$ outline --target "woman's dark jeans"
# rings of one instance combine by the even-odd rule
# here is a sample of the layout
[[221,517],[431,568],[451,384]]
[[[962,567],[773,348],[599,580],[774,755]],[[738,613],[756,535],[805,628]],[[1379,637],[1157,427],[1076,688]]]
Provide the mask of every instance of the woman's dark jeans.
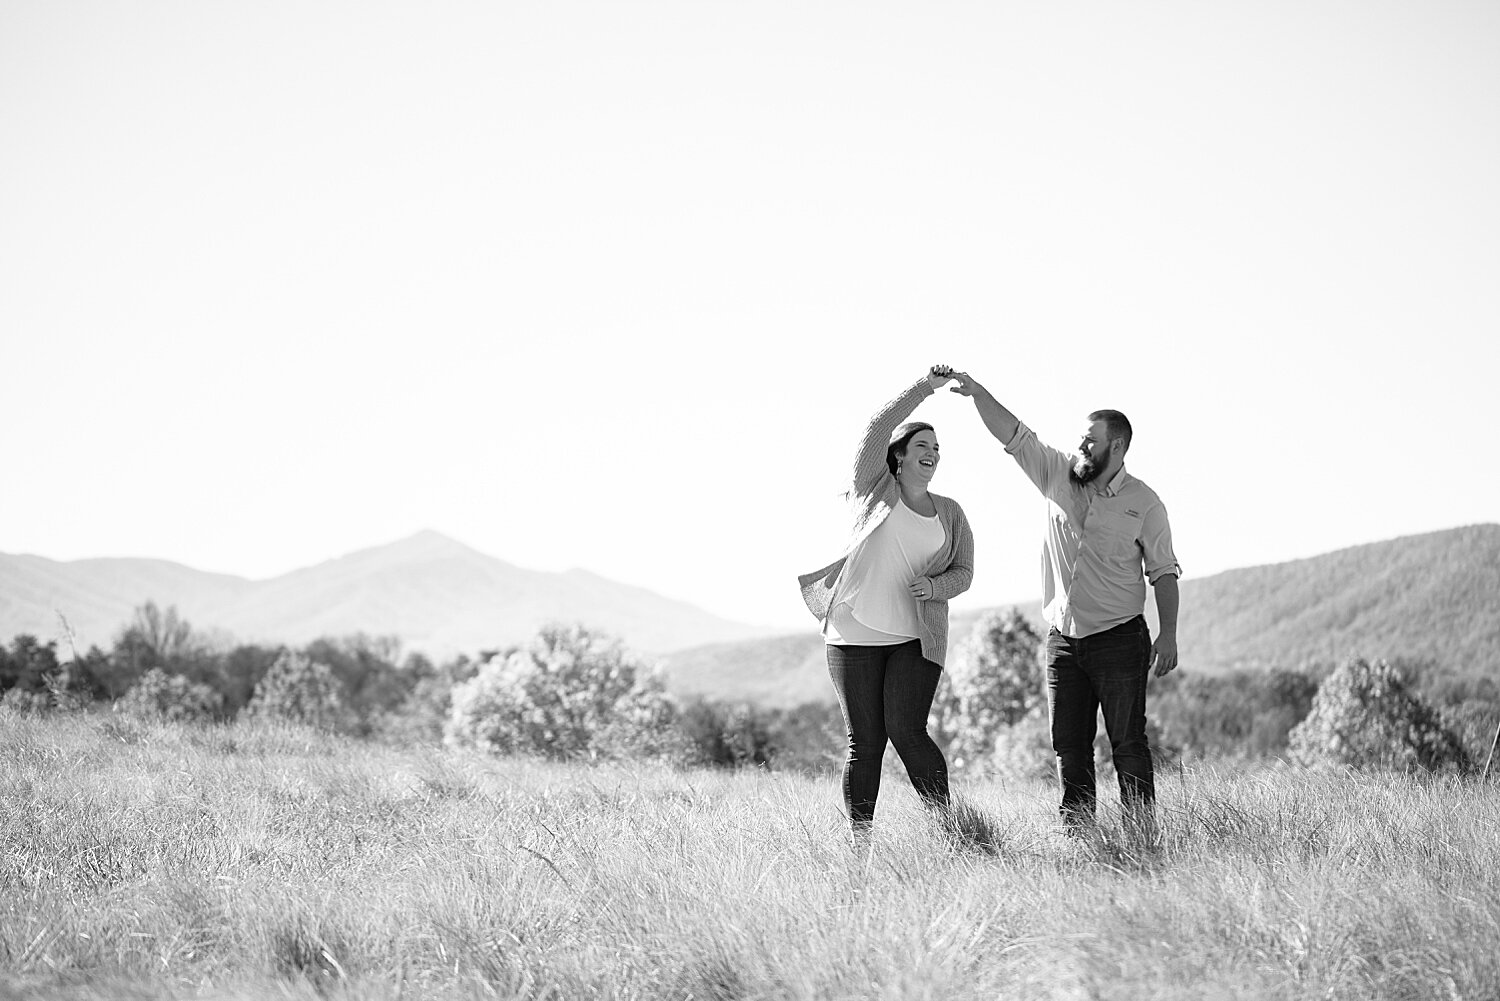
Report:
[[1050,628],[1046,643],[1047,678],[1052,744],[1056,753],[1062,789],[1061,813],[1065,824],[1071,826],[1093,820],[1096,802],[1094,743],[1101,708],[1127,816],[1149,816],[1154,799],[1154,780],[1146,730],[1145,708],[1151,641],[1145,618],[1139,616],[1114,628],[1083,638],[1070,638]]
[[926,731],[928,716],[941,675],[941,667],[923,657],[919,640],[888,646],[828,645],[826,649],[830,675],[838,697],[848,732],[848,754],[843,772],[843,792],[850,822],[856,830],[869,827],[873,819],[887,740],[894,745],[918,794],[929,806],[946,807],[950,798],[945,757]]

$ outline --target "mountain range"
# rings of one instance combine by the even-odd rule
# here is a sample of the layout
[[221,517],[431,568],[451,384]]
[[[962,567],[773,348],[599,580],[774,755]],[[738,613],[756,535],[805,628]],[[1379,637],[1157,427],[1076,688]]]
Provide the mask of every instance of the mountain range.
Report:
[[[25,632],[46,639],[59,636],[59,613],[66,617],[80,644],[106,646],[146,600],[175,607],[196,629],[227,631],[237,642],[296,643],[359,632],[400,636],[405,647],[440,658],[523,642],[547,621],[581,621],[621,638],[629,648],[660,661],[672,688],[680,692],[783,706],[831,698],[821,640],[814,629],[788,634],[718,618],[695,606],[581,570],[552,573],[519,568],[432,531],[262,581],[200,571],[176,563],[147,559],[94,559],[60,562],[36,556],[0,554],[0,642]],[[1337,661],[1349,656],[1425,659],[1453,672],[1500,674],[1500,524],[1482,524],[1352,547],[1305,559],[1228,571],[1182,582],[1179,647],[1184,672]],[[950,655],[967,636],[986,609],[955,610],[950,625]],[[1039,602],[1017,606],[1041,630]]]
[[522,569],[435,532],[427,532],[262,581],[201,571],[168,561],[133,558],[105,558],[60,562],[36,556],[0,554],[0,635],[4,642],[24,632],[48,639],[60,635],[60,613],[76,635],[80,649],[93,644],[107,648],[137,607],[149,600],[161,607],[172,606],[197,629],[227,631],[236,641],[302,644],[321,637],[364,633],[400,636],[405,647],[440,658],[523,642],[548,621],[582,621],[622,639],[630,647],[645,654],[766,635],[769,630],[720,618],[694,606],[578,569],[557,573]]
[[[1500,676],[1500,524],[1483,524],[1356,546],[1301,560],[1232,570],[1182,582],[1178,635],[1182,671],[1216,673],[1239,667],[1297,666],[1340,661],[1348,657],[1421,659],[1455,673]],[[674,688],[682,692],[782,706],[832,699],[820,637],[809,634],[703,646],[669,653],[664,664]],[[984,612],[954,613],[950,620],[950,658]],[[1016,606],[1039,630],[1045,631],[1039,601]],[[1148,618],[1155,633],[1154,604],[1148,601]]]

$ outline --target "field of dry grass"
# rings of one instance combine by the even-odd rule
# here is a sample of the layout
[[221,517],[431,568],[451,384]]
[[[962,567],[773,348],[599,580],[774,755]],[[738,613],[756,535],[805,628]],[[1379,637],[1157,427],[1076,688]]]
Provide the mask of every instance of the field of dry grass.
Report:
[[1145,998],[1500,999],[1500,785],[1403,777],[1188,769],[1162,778],[1160,836],[1150,845],[1124,837],[1107,813],[1097,839],[1067,840],[1053,828],[1053,791],[1044,784],[960,786],[989,827],[979,842],[945,836],[899,782],[886,785],[876,839],[864,853],[845,843],[834,780],[769,773],[678,772],[661,766],[567,766],[386,748],[259,724],[209,728],[145,724],[111,716],[0,719],[0,998],[214,998],[1022,999]]

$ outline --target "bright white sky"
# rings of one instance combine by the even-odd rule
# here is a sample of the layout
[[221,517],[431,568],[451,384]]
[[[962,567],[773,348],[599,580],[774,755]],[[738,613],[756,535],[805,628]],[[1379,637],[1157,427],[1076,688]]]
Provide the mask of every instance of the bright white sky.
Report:
[[[1500,5],[1484,0],[1199,3],[618,0],[107,2],[0,2],[0,551],[53,557],[150,556],[258,579],[432,528],[515,564],[549,571],[581,566],[748,622],[812,629],[792,578],[836,557],[847,526],[837,498],[858,432],[874,409],[939,361],[971,371],[1050,442],[1071,448],[1089,409],[1122,408],[1137,427],[1128,467],[1162,494],[1188,577],[1500,517]],[[1036,597],[1043,503],[960,397],[943,395],[917,413],[936,424],[945,458],[934,487],[964,504],[977,535],[977,580],[960,608]]]

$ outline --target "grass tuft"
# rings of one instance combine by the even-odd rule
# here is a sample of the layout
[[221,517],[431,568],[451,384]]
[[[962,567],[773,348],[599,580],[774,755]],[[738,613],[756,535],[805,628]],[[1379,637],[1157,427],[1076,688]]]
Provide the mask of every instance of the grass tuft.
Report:
[[969,799],[953,795],[949,807],[934,813],[940,830],[956,851],[996,857],[1013,853],[1012,843],[1017,837],[1013,827],[983,809]]

